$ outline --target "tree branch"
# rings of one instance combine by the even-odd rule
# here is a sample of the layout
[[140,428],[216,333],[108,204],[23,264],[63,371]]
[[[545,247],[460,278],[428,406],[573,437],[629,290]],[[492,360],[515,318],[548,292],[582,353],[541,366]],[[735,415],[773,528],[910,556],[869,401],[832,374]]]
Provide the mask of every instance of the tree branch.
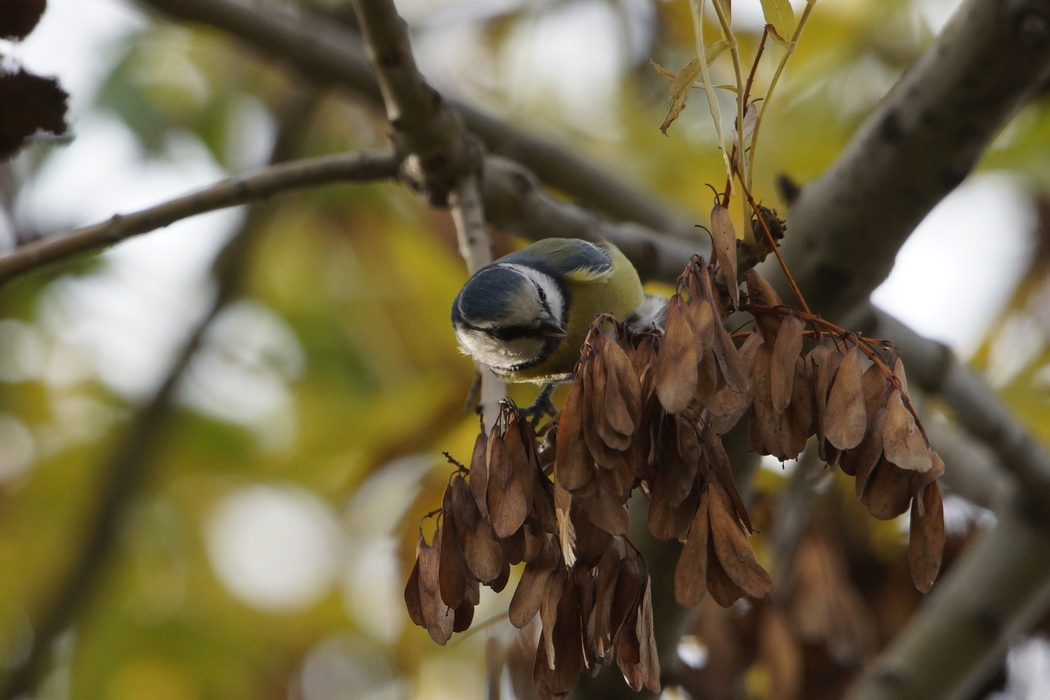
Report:
[[930,393],[938,394],[951,409],[957,421],[994,451],[1003,469],[1018,481],[1020,503],[1027,512],[1050,525],[1050,453],[1033,439],[976,372],[957,363],[945,345],[921,336],[901,322],[870,304],[853,317],[869,332],[892,341],[902,353],[910,381]]
[[[887,277],[899,248],[926,214],[965,178],[997,132],[1050,71],[1050,0],[965,0],[932,47],[911,67],[860,127],[841,156],[820,179],[805,186],[791,210],[783,255],[809,304],[828,319],[838,320]],[[761,269],[785,301],[793,297],[780,271],[770,264]]]
[[[382,106],[382,94],[371,70],[359,35],[307,10],[267,0],[256,0],[250,3],[233,0],[139,0],[142,4],[184,21],[203,23],[226,31],[268,56],[293,67],[319,83],[340,85],[376,107]],[[688,217],[676,212],[667,202],[661,202],[610,174],[608,169],[592,165],[567,149],[527,134],[462,103],[450,99],[447,103],[461,115],[467,129],[481,139],[489,152],[512,158],[532,170],[544,183],[592,206],[616,219],[639,222],[653,229],[693,239],[694,231]]]
[[397,173],[396,161],[390,151],[376,151],[317,157],[268,167],[257,174],[227,179],[203,190],[127,215],[115,215],[105,222],[42,238],[22,246],[10,254],[0,258],[0,284],[33,269],[86,252],[109,246],[130,237],[164,227],[179,220],[207,212],[261,200],[292,189],[341,182],[357,182],[394,178]]

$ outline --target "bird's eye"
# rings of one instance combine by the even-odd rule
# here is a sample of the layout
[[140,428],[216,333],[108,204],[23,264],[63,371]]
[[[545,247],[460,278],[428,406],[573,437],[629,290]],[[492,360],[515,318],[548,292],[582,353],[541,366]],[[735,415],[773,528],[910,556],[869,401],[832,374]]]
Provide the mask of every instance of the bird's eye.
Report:
[[539,293],[539,297],[542,302],[546,302],[547,298],[545,292],[541,287],[537,287],[538,293]]

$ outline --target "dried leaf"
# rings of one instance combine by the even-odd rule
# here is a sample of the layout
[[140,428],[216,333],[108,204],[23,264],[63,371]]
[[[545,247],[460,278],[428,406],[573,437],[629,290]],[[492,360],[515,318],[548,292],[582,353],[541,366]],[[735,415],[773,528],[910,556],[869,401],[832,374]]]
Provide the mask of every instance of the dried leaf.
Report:
[[772,347],[772,354],[770,362],[770,396],[773,410],[778,413],[784,413],[791,401],[796,361],[802,349],[804,323],[795,316],[787,316],[782,320],[775,342]]
[[772,589],[772,581],[769,575],[757,562],[753,551],[738,520],[732,511],[733,505],[716,477],[709,482],[710,499],[709,510],[711,537],[718,559],[730,579],[749,595],[756,598],[766,598]]
[[882,433],[884,454],[888,460],[903,469],[923,473],[927,472],[932,466],[932,461],[929,455],[928,444],[918,428],[911,413],[903,404],[900,393],[894,390],[886,404],[887,413]]
[[710,216],[713,251],[725,278],[734,309],[738,306],[737,263],[737,238],[728,209],[720,204],[715,204]]
[[687,608],[697,607],[703,599],[707,589],[708,528],[709,493],[706,488],[701,495],[700,502],[678,561],[675,571],[675,597],[678,603]]
[[928,593],[937,577],[941,564],[945,533],[943,514],[943,502],[939,484],[935,481],[924,487],[912,505],[909,545],[909,566],[913,582],[917,589],[924,593]]
[[693,396],[697,382],[698,348],[695,331],[690,325],[684,310],[684,302],[680,295],[674,295],[669,302],[665,332],[658,354],[655,384],[657,395],[663,408],[669,413],[679,412],[687,407]]

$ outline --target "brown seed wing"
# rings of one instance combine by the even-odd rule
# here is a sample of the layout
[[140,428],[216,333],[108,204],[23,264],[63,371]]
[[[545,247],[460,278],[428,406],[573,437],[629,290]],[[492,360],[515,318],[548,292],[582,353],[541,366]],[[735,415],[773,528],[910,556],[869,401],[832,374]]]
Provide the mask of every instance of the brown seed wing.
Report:
[[[757,271],[752,268],[745,273],[746,284],[750,301],[754,304],[765,306],[781,306],[782,302],[771,286]],[[780,322],[780,318],[776,316],[762,313],[755,315],[756,324],[766,343],[772,347],[775,342]]]
[[773,409],[776,413],[784,413],[791,401],[796,361],[802,348],[804,325],[802,321],[794,316],[787,316],[781,322],[770,360],[770,396]]
[[[625,436],[629,439],[633,434],[641,413],[641,392],[639,380],[625,353],[616,343],[607,342],[604,347],[604,367],[607,374],[606,383],[607,389],[604,408],[604,417],[608,428],[618,436]],[[607,441],[610,446],[616,446],[613,442]],[[604,439],[606,433],[600,430]]]
[[881,459],[867,480],[867,485],[861,501],[865,504],[873,517],[882,520],[890,520],[906,512],[913,496],[917,491],[919,485],[915,483],[915,473],[903,470],[885,459]]
[[872,416],[870,427],[865,437],[857,448],[843,453],[840,459],[840,466],[846,474],[856,477],[855,487],[857,498],[861,499],[867,486],[867,480],[875,466],[882,456],[883,447],[882,440],[882,429],[885,421],[886,409],[878,409]]
[[419,586],[419,558],[418,553],[404,591],[404,596],[408,613],[412,622],[418,626],[422,627],[426,626],[423,615],[422,605]]
[[458,543],[454,517],[451,505],[451,488],[446,488],[443,499],[443,522],[435,538],[440,553],[439,588],[442,602],[454,609],[460,605],[466,592],[467,582],[465,567]]
[[578,374],[566,398],[558,425],[557,448],[554,471],[557,482],[568,491],[577,490],[586,484],[592,477],[594,466],[586,445],[582,422],[584,417],[585,390],[582,374]]
[[548,577],[556,568],[559,562],[558,552],[552,541],[548,540],[545,545],[540,556],[526,564],[509,606],[508,615],[510,622],[517,628],[522,628],[539,612],[541,604],[546,593]]
[[708,540],[707,587],[712,599],[722,607],[727,608],[746,594],[728,575],[719,560],[711,536]]
[[636,680],[638,680],[653,693],[659,693],[661,689],[660,680],[660,667],[654,634],[651,592],[651,579],[647,576],[644,584],[641,601],[636,619],[635,633],[639,643],[639,660]]
[[568,574],[567,569],[559,567],[548,576],[547,583],[540,605],[540,616],[542,631],[540,643],[545,649],[548,668],[553,671],[556,667],[557,660],[554,640],[554,633],[559,611],[559,604]]
[[738,305],[737,274],[737,240],[734,228],[727,208],[719,204],[712,209],[710,220],[714,254],[724,275],[732,300],[734,308]]
[[617,495],[613,493],[603,480],[598,479],[599,486],[595,493],[589,497],[581,499],[581,507],[588,520],[597,527],[612,535],[620,536],[626,534],[630,523],[627,511]]
[[923,488],[912,507],[909,543],[909,566],[913,582],[918,590],[928,593],[937,577],[941,564],[945,533],[943,514],[943,502],[939,484],[935,481]]
[[501,538],[510,536],[521,526],[527,513],[528,502],[519,477],[515,470],[524,471],[527,467],[519,437],[510,433],[502,436],[494,432],[489,436],[487,462],[489,467],[488,502],[488,510],[493,531]]
[[499,541],[492,532],[488,521],[482,518],[479,509],[469,488],[462,476],[457,475],[453,480],[451,489],[452,511],[455,517],[457,534],[462,544],[463,558],[471,574],[481,582],[488,583],[497,577],[502,568],[503,554]]
[[612,629],[610,617],[618,574],[620,567],[620,552],[615,540],[610,540],[595,571],[594,639],[598,656],[603,659],[607,658],[612,649]]
[[469,483],[472,493],[480,511],[487,520],[489,516],[487,504],[488,471],[487,464],[488,437],[486,433],[480,432],[476,439],[470,464]]
[[838,449],[851,449],[859,445],[865,434],[867,426],[867,413],[865,408],[862,384],[863,376],[858,349],[853,348],[845,357],[831,386],[824,415],[824,434],[829,442]]
[[756,598],[765,598],[773,588],[770,576],[757,562],[753,551],[739,522],[732,511],[732,504],[717,478],[712,478],[709,485],[710,497],[709,513],[711,537],[719,561],[730,579],[749,595]]
[[690,325],[683,308],[684,302],[679,295],[675,295],[669,302],[664,334],[658,354],[655,382],[655,389],[660,402],[667,412],[673,413],[686,409],[694,393],[697,383],[698,346],[694,329]]
[[932,461],[929,455],[928,446],[913,417],[904,405],[899,391],[894,391],[887,403],[887,414],[882,434],[884,454],[889,461],[903,469],[923,473],[927,472],[932,466]]
[[[418,554],[419,570],[419,590],[422,615],[428,632],[435,643],[443,646],[452,635],[454,623],[454,611],[442,602],[440,595],[440,555],[438,548],[428,546],[424,543]],[[435,533],[435,541],[440,541],[440,533]]]
[[703,434],[705,449],[709,462],[720,485],[728,496],[732,506],[732,511],[744,527],[746,533],[750,534],[753,528],[745,505],[735,485],[730,462],[720,437],[710,427],[705,429]]
[[706,489],[701,494],[700,502],[675,569],[675,597],[678,603],[687,608],[695,607],[700,604],[706,592],[707,575],[706,570],[708,555],[708,505],[709,495]]

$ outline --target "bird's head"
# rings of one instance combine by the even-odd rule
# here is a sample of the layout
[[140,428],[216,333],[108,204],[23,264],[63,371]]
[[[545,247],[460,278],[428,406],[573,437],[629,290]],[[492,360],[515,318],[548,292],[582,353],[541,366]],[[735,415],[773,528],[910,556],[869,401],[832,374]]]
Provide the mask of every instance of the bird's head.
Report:
[[518,264],[498,263],[478,271],[461,290],[453,305],[452,320],[456,335],[463,349],[475,359],[494,370],[500,376],[538,364],[550,355],[566,335],[567,299],[562,287],[552,276],[538,269]]

